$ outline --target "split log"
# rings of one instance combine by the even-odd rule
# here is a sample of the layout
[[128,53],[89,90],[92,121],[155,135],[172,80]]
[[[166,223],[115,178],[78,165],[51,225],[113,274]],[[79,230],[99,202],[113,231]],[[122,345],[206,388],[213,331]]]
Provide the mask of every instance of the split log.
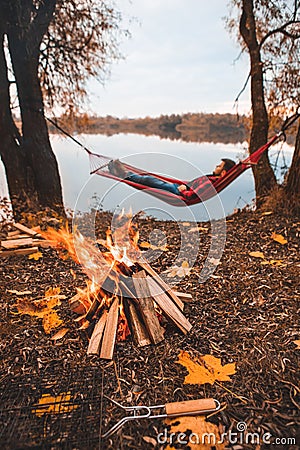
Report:
[[18,223],[16,223],[15,222],[14,227],[23,232],[31,236],[36,236],[38,233],[35,231],[27,227],[22,224]]
[[168,293],[177,306],[182,310],[183,310],[184,306],[184,304],[178,297],[170,287],[167,283],[165,283],[156,271],[152,268],[148,262],[144,261],[139,261],[138,264],[152,277],[156,279],[157,284],[159,284],[163,290],[164,291],[168,292]]
[[137,295],[139,308],[148,333],[152,342],[156,344],[160,342],[164,339],[164,329],[160,326],[159,322],[154,306],[148,286],[145,271],[141,271],[133,274],[132,278]]
[[100,358],[107,359],[111,360],[113,358],[113,354],[115,343],[118,324],[119,308],[119,299],[116,297],[109,309],[106,322],[102,343],[101,345]]
[[31,248],[26,248],[10,250],[0,251],[0,257],[5,257],[15,255],[26,255],[35,253],[38,251],[38,247],[29,247]]
[[100,351],[100,346],[105,326],[107,320],[108,312],[105,310],[99,320],[95,326],[95,327],[90,340],[87,353],[89,355],[99,355]]
[[19,239],[13,239],[2,241],[1,242],[1,246],[6,249],[13,249],[24,246],[29,246],[33,244],[33,239],[29,237],[25,238]]
[[167,316],[182,332],[186,334],[192,327],[191,323],[188,320],[183,314],[176,306],[169,296],[167,292],[162,292],[161,288],[154,279],[148,276],[147,281],[149,288],[151,294],[154,300],[161,309]]
[[139,316],[138,311],[135,305],[131,302],[129,302],[128,307],[128,311],[130,318],[129,323],[133,336],[133,338],[138,346],[141,347],[152,344],[151,343],[151,341],[141,317]]
[[183,302],[189,302],[193,301],[193,298],[191,294],[184,293],[177,291],[173,291],[174,294],[183,299]]

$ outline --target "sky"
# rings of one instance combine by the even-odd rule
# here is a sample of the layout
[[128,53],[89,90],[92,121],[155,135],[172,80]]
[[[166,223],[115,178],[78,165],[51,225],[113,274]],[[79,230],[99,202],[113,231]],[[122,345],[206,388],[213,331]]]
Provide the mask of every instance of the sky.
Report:
[[[106,82],[104,87],[96,80],[89,83],[90,98],[89,111],[101,116],[110,115],[117,117],[154,117],[163,114],[179,114],[189,112],[220,113],[236,113],[234,101],[243,86],[248,74],[249,66],[247,55],[238,58],[240,50],[237,44],[225,29],[224,17],[228,14],[228,0],[116,0],[117,6],[125,18],[124,25],[131,31],[131,38],[123,41],[120,49],[125,59],[112,64],[110,77]],[[243,94],[239,102],[238,109],[239,113],[248,113],[250,109],[249,89]],[[136,18],[129,23],[132,17]]]

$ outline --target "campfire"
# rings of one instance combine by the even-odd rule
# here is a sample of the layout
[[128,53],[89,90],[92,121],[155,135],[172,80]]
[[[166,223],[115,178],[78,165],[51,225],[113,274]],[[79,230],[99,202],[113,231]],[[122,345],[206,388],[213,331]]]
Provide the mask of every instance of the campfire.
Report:
[[187,295],[176,292],[160,277],[143,256],[138,246],[139,232],[135,230],[131,219],[126,218],[125,223],[119,225],[113,232],[107,231],[106,240],[99,239],[95,242],[85,237],[76,228],[71,234],[67,229],[57,231],[49,228],[43,235],[50,243],[65,255],[66,251],[77,263],[81,264],[83,270],[89,278],[86,289],[79,289],[76,295],[70,299],[70,309],[79,315],[75,320],[82,330],[86,330],[89,337],[88,355],[98,355],[104,359],[112,359],[116,340],[124,340],[131,334],[136,344],[141,347],[163,341],[165,330],[164,325],[166,321],[172,322],[179,330],[185,334],[190,330],[192,326],[183,313],[184,302],[179,298]]

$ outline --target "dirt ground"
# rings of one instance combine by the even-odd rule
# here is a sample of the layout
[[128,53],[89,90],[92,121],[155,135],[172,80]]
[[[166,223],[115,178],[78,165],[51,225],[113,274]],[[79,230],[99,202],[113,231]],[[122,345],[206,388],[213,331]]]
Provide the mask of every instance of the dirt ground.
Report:
[[[199,222],[199,238],[196,242],[192,231],[198,224],[190,223],[160,222],[151,218],[139,218],[140,242],[163,236],[168,247],[167,251],[156,250],[148,251],[153,268],[160,273],[169,269],[177,257],[179,266],[186,258],[178,251],[182,245],[182,229],[186,239],[185,255],[193,251],[198,243],[197,256],[189,275],[178,277],[177,290],[193,295],[185,304],[184,313],[194,327],[186,336],[170,324],[166,324],[165,340],[160,344],[139,348],[129,339],[116,344],[114,359],[110,362],[87,356],[88,335],[80,330],[74,319],[78,316],[70,310],[67,300],[76,294],[76,288],[85,286],[86,276],[78,265],[70,259],[62,260],[55,249],[41,249],[42,257],[36,260],[23,256],[2,257],[0,273],[1,358],[0,385],[0,442],[3,449],[47,448],[94,449],[137,449],[166,448],[167,442],[157,442],[158,433],[171,432],[162,419],[140,420],[131,421],[109,439],[100,438],[110,423],[122,417],[122,410],[107,400],[106,395],[124,405],[156,405],[211,396],[221,402],[221,411],[208,418],[222,432],[236,431],[243,422],[247,432],[256,433],[260,436],[259,443],[229,442],[229,449],[258,448],[294,449],[300,448],[299,427],[299,341],[299,302],[300,296],[299,275],[300,269],[299,250],[300,218],[244,211],[227,218],[226,245],[220,260],[215,258],[215,272],[204,282],[199,284],[199,278],[212,241],[210,224]],[[63,326],[69,329],[63,338],[56,341],[51,339],[54,333],[46,334],[39,318],[17,313],[15,305],[19,297],[33,299],[41,298],[49,287],[59,287],[61,295],[65,296],[57,310]],[[187,370],[177,362],[180,351],[187,351],[191,356],[212,355],[220,359],[223,365],[236,362],[236,373],[231,376],[231,381],[201,384],[184,384]],[[57,399],[63,393],[70,403],[64,408],[41,414],[34,407],[42,396],[48,394]],[[111,219],[110,214],[102,213],[97,219],[97,236],[104,238]],[[272,233],[281,234],[288,243],[276,242]],[[2,238],[10,228],[7,224],[0,228]],[[188,444],[174,442],[174,448],[188,448]],[[267,432],[271,435],[270,444],[262,441]],[[254,255],[250,252],[261,252],[260,257]],[[222,448],[217,446],[193,448]]]

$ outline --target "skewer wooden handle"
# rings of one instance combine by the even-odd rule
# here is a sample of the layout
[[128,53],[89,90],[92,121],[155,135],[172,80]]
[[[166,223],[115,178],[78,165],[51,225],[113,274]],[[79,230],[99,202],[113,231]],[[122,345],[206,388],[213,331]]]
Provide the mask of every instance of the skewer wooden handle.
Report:
[[213,398],[209,398],[205,399],[201,399],[178,402],[168,403],[165,406],[167,416],[178,415],[190,414],[194,412],[196,416],[196,413],[200,414],[205,411],[210,410],[215,410],[217,406]]

